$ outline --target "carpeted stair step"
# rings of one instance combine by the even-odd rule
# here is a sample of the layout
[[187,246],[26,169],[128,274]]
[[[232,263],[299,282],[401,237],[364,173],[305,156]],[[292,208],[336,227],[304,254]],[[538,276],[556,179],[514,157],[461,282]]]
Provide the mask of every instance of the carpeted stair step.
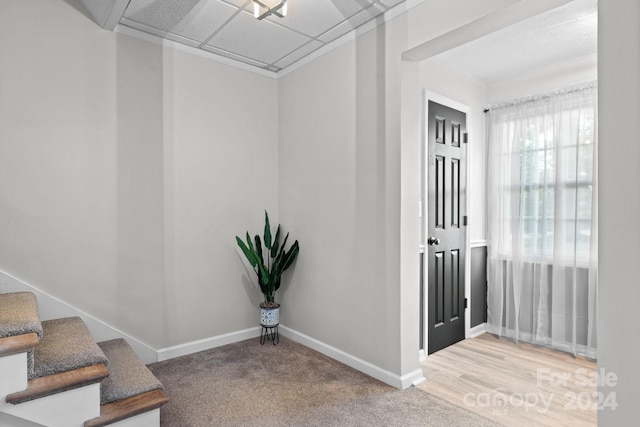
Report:
[[95,427],[107,425],[158,408],[169,401],[162,390],[163,386],[145,365],[141,363],[131,348],[124,339],[117,339],[98,343],[99,346],[109,360],[109,376],[101,382],[101,417],[85,422],[85,427]]
[[43,337],[34,350],[34,370],[29,375],[29,379],[26,390],[10,394],[5,398],[8,403],[17,404],[36,399],[99,382],[108,376],[107,363],[107,358],[92,338],[84,322],[78,317],[70,317],[42,322]]
[[16,292],[0,294],[0,355],[6,355],[28,350],[28,374],[31,375],[34,371],[34,355],[33,348],[43,336],[43,328],[39,316],[37,302],[35,295],[29,292]]
[[42,322],[43,331],[44,335],[34,352],[34,373],[30,378],[36,378],[99,364],[108,365],[108,359],[92,338],[86,324],[78,317],[59,318]]

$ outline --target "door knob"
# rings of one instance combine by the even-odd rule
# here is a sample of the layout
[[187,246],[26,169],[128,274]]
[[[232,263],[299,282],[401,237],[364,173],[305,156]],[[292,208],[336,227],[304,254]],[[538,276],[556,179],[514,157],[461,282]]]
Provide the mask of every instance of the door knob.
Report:
[[439,238],[433,237],[429,237],[427,242],[428,242],[429,245],[439,245],[440,241]]

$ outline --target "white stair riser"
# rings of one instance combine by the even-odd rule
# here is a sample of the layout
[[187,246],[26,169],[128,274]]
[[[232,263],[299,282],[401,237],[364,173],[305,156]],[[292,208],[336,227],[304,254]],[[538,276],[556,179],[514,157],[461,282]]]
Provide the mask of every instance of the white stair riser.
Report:
[[160,409],[156,409],[112,424],[109,425],[112,427],[160,427]]
[[50,427],[83,427],[85,421],[100,416],[100,384],[96,383],[83,387],[15,405],[6,404],[0,408],[0,412],[2,412]]
[[0,426],[5,427],[47,427],[32,422],[19,418],[0,412]]
[[5,403],[6,395],[16,392],[25,390],[27,387],[27,352],[0,357],[0,378],[3,378],[0,382],[0,405]]

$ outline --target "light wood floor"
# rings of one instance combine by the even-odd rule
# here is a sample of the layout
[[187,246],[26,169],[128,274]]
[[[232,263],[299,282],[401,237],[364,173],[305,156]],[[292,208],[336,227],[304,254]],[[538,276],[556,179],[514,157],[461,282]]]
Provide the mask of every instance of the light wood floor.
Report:
[[518,343],[488,334],[484,334],[472,339],[468,339],[428,356],[421,366],[426,380],[417,387],[455,404],[505,426],[597,426],[596,363],[587,359],[527,344]]

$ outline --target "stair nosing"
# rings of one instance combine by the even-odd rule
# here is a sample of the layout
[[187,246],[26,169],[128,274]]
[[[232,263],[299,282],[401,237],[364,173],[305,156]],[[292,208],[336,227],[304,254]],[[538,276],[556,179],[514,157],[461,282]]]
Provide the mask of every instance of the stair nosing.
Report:
[[[101,405],[100,412],[101,416],[85,422],[84,427],[101,427],[157,409],[166,404],[169,400],[164,392],[160,389],[156,389],[127,398]],[[138,403],[142,400],[143,404]]]
[[36,332],[22,334],[0,338],[0,356],[6,356],[28,351],[39,343],[39,338]]
[[97,364],[41,377],[34,378],[28,381],[27,389],[19,392],[12,393],[6,396],[6,402],[14,405],[37,399],[100,382],[109,375],[107,368],[104,364]]

